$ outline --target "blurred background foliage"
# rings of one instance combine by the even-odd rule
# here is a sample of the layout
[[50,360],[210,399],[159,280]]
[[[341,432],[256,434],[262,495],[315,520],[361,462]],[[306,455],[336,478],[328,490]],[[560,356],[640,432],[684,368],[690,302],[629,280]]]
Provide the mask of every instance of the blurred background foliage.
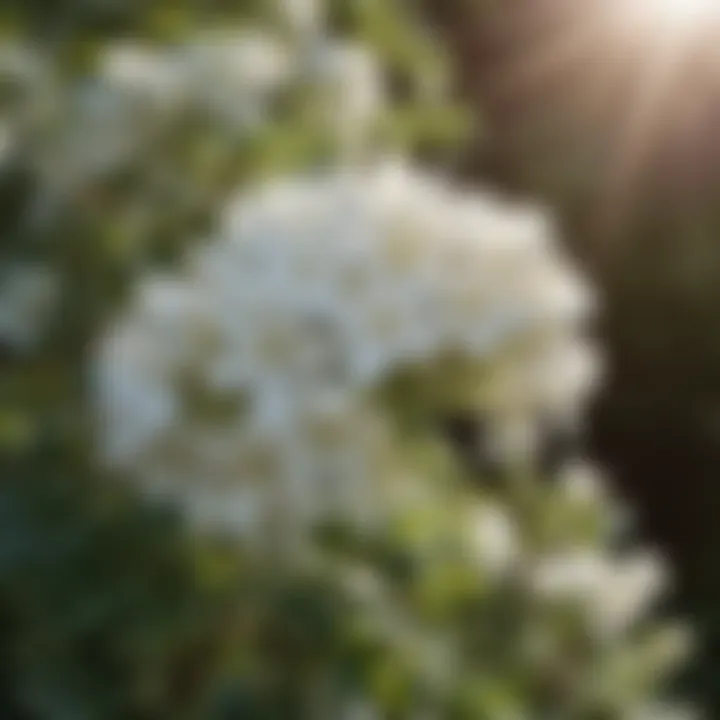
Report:
[[[116,175],[54,214],[52,224],[27,224],[37,182],[22,158],[3,162],[0,186],[3,260],[49,258],[62,270],[66,292],[55,328],[39,356],[17,358],[11,348],[0,347],[0,441],[3,473],[0,494],[0,717],[9,719],[296,718],[298,675],[318,637],[326,638],[327,657],[315,659],[359,676],[372,663],[374,647],[357,647],[333,624],[339,609],[323,587],[276,588],[277,603],[292,604],[299,630],[269,628],[260,645],[289,663],[280,686],[246,688],[236,680],[246,658],[238,657],[237,596],[251,586],[235,556],[224,548],[188,539],[169,510],[143,506],[113,485],[97,482],[96,471],[88,466],[90,425],[79,368],[94,332],[123,297],[127,283],[142,266],[172,262],[185,243],[209,230],[215,208],[230,187],[267,173],[322,161],[323,142],[292,116],[287,125],[272,129],[265,141],[207,147],[204,135],[166,150],[176,161],[175,177],[200,177],[208,193],[183,204],[169,187],[158,203],[168,210],[141,231],[114,221],[125,214],[123,186],[137,179]],[[609,350],[610,374],[594,416],[594,449],[638,510],[648,538],[663,543],[681,577],[681,604],[701,621],[704,655],[689,682],[720,709],[717,676],[720,665],[720,575],[715,568],[720,542],[716,477],[720,464],[720,337],[715,330],[718,310],[716,181],[719,166],[710,118],[717,117],[717,97],[708,96],[705,131],[686,127],[658,149],[620,220],[608,224],[607,208],[618,209],[608,190],[603,162],[615,144],[613,113],[588,123],[573,103],[582,68],[569,66],[547,85],[504,94],[499,81],[507,64],[530,51],[539,4],[530,0],[481,3],[464,0],[426,0],[424,10],[445,35],[450,74],[456,70],[461,94],[477,108],[476,130],[468,130],[466,118],[435,104],[409,106],[388,123],[393,139],[470,177],[488,179],[520,194],[546,198],[562,213],[569,244],[602,290],[605,306],[601,334]],[[247,18],[268,11],[261,0],[6,0],[0,6],[2,33],[42,43],[68,78],[81,77],[109,37],[177,40],[196,27],[232,16]],[[396,92],[438,70],[438,47],[429,48],[395,12],[401,3],[337,1],[332,22],[377,47],[395,75]],[[610,107],[619,111],[634,93],[630,78]],[[272,643],[276,634],[293,637],[295,654]],[[471,139],[458,150],[444,141],[460,132]]]

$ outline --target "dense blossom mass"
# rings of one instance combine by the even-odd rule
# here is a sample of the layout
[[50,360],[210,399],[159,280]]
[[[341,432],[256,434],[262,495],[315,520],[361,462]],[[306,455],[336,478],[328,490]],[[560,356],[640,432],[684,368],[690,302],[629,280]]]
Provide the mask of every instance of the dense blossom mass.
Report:
[[218,237],[196,248],[179,278],[150,277],[142,284],[134,306],[109,335],[101,348],[98,389],[106,422],[106,459],[141,473],[150,490],[175,496],[202,522],[245,530],[282,512],[285,523],[300,527],[331,511],[381,508],[387,500],[387,446],[392,423],[380,390],[401,373],[415,374],[418,389],[441,380],[441,368],[450,361],[464,367],[463,404],[492,418],[500,443],[514,437],[521,426],[531,435],[535,422],[569,422],[593,381],[596,363],[592,351],[578,339],[578,326],[588,311],[590,297],[553,246],[549,220],[538,210],[512,207],[489,195],[468,195],[405,165],[393,162],[384,168],[277,182],[243,196],[228,209]]

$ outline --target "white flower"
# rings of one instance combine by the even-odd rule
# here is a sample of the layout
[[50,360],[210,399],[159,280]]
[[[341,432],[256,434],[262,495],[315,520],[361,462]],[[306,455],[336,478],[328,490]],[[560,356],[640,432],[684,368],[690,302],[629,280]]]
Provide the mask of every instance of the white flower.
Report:
[[574,414],[578,406],[577,399],[588,397],[596,387],[599,377],[600,368],[597,351],[588,343],[576,338],[570,342],[564,342],[555,340],[548,348],[539,353],[536,361],[531,369],[533,386],[536,387],[540,403],[552,413],[554,418],[562,420],[568,418],[575,419]]
[[561,468],[557,479],[558,485],[562,498],[574,508],[592,511],[600,518],[609,535],[614,537],[621,536],[634,524],[631,509],[617,500],[606,486],[603,477],[598,469],[586,461],[575,460],[568,463]]
[[541,558],[533,573],[532,580],[534,590],[542,597],[557,600],[578,600],[585,601],[594,597],[598,589],[605,580],[605,558],[592,551],[575,550],[567,553]]
[[105,47],[99,62],[98,76],[118,92],[159,109],[177,110],[179,104],[184,97],[184,81],[176,57],[166,50],[129,43],[115,43]]
[[339,716],[339,720],[379,720],[383,717],[379,709],[369,700],[360,698],[347,701]]
[[562,469],[558,480],[565,497],[572,502],[582,505],[593,505],[605,500],[606,494],[600,474],[594,467],[587,463],[574,461],[568,464]]
[[254,125],[264,118],[268,101],[273,93],[290,78],[293,71],[291,59],[285,47],[273,37],[259,30],[244,30],[212,31],[197,37],[181,50],[179,62],[189,91],[199,107],[241,128]]
[[58,276],[48,268],[27,264],[11,264],[4,269],[0,278],[0,341],[23,352],[33,349],[40,341],[54,305],[58,302],[60,289]]
[[501,573],[508,569],[517,559],[521,550],[518,529],[513,521],[501,507],[485,501],[481,506],[472,512],[471,516],[470,539],[472,549],[482,571],[489,571],[493,573]]
[[639,554],[627,557],[612,557],[589,550],[575,550],[567,553],[542,558],[535,568],[532,578],[533,587],[540,597],[555,601],[573,602],[584,609],[593,629],[600,637],[615,638],[634,624],[657,598],[665,586],[666,575],[662,562],[652,554]]
[[526,412],[504,413],[500,412],[494,419],[494,426],[488,431],[486,451],[495,462],[511,462],[515,467],[530,468],[538,450],[540,439],[540,430],[532,416]]
[[698,714],[690,708],[686,707],[660,703],[651,703],[633,712],[629,720],[697,720]]
[[627,558],[623,558],[607,569],[605,584],[596,601],[594,612],[596,624],[602,635],[616,636],[624,632],[636,622],[651,606],[665,589],[667,580],[664,564],[652,554],[638,554]]
[[387,593],[381,577],[378,573],[368,567],[352,566],[339,568],[343,586],[353,599],[358,599],[369,606],[381,604],[387,601]]
[[0,42],[0,71],[4,84],[12,88],[13,93],[3,98],[2,117],[16,133],[23,133],[35,127],[37,123],[54,104],[55,94],[52,82],[54,77],[49,56],[40,46],[2,38]]
[[44,78],[47,69],[46,60],[37,48],[7,39],[3,39],[0,43],[0,68],[4,76],[16,79],[23,79],[25,84],[31,85],[40,78]]
[[12,158],[14,152],[18,146],[16,135],[16,129],[10,121],[0,121],[0,169]]
[[76,86],[65,97],[61,115],[53,124],[49,140],[38,152],[37,163],[42,176],[48,186],[58,191],[67,191],[68,186],[75,188],[114,171],[125,164],[136,159],[141,151],[146,148],[148,138],[153,137],[157,129],[153,111],[117,89],[102,81],[87,81]]
[[176,420],[179,407],[178,398],[171,385],[170,369],[159,354],[163,348],[123,327],[117,330],[101,347],[100,361],[95,368],[95,387],[102,409],[101,421],[104,452],[114,462],[124,463],[128,458],[136,457],[151,444],[156,434],[165,430]]
[[317,34],[322,27],[324,18],[325,4],[324,0],[277,0],[281,12],[290,27],[302,38],[306,38]]
[[364,46],[342,41],[328,41],[318,45],[314,50],[310,65],[310,74],[317,86],[320,117],[337,139],[341,151],[356,152],[360,149],[375,125],[384,106],[385,96],[381,71],[374,54]]

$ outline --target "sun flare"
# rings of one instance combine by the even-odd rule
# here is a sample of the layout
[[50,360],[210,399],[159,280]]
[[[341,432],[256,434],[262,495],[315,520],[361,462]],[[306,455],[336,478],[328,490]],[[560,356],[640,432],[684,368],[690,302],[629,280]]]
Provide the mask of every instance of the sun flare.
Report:
[[[620,224],[644,190],[668,177],[667,183],[690,188],[689,174],[700,179],[705,171],[704,156],[715,148],[713,128],[720,109],[720,0],[538,0],[533,12],[519,20],[509,12],[505,18],[509,26],[516,22],[523,52],[502,56],[489,84],[501,110],[523,104],[525,98],[537,98],[538,117],[528,116],[505,132],[542,137],[547,148],[559,144],[575,178],[573,161],[577,158],[577,167],[592,161],[602,208],[602,223]],[[549,118],[548,129],[556,122],[564,128],[561,139],[543,133],[542,119]],[[587,136],[594,137],[591,161],[587,157]],[[529,34],[527,28],[537,27],[537,35]]]
[[628,3],[629,9],[646,13],[651,17],[655,16],[658,20],[678,29],[693,27],[700,23],[704,23],[711,19],[718,19],[720,15],[720,4],[715,0],[646,0],[642,2]]
[[609,0],[606,5],[608,17],[618,33],[648,42],[656,42],[661,44],[692,43],[699,37],[705,36],[709,33],[720,34],[720,0]]

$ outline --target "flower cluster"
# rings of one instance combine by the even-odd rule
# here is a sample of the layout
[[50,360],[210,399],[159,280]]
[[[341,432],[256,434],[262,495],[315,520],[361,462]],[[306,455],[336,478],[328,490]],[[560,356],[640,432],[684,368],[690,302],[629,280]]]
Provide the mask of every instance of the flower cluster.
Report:
[[463,367],[462,402],[476,413],[488,413],[499,432],[550,420],[568,421],[595,377],[595,355],[578,338],[578,328],[589,308],[589,297],[577,277],[553,248],[550,223],[540,211],[509,206],[489,195],[462,194],[438,179],[396,162],[380,169],[352,171],[275,183],[242,197],[230,207],[218,238],[195,249],[180,278],[150,278],[142,284],[135,306],[106,339],[101,350],[98,390],[106,422],[106,458],[142,474],[149,486],[176,497],[203,521],[243,528],[243,518],[255,521],[283,510],[284,524],[304,526],[329,512],[387,504],[390,410],[381,389],[404,371],[417,376],[416,391],[439,384],[448,361]]
[[[314,108],[316,125],[336,138],[338,150],[358,146],[377,120],[384,101],[381,75],[372,53],[362,44],[320,33],[308,44],[261,26],[247,25],[199,32],[181,44],[165,46],[121,40],[103,47],[94,72],[56,95],[48,130],[34,161],[52,189],[83,187],[139,163],[156,162],[157,149],[171,136],[181,136],[190,127],[204,128],[225,139],[227,147],[254,136],[284,118],[278,108],[290,105],[299,92]],[[49,62],[42,82],[31,85],[39,92],[61,87],[60,78],[51,78]]]

